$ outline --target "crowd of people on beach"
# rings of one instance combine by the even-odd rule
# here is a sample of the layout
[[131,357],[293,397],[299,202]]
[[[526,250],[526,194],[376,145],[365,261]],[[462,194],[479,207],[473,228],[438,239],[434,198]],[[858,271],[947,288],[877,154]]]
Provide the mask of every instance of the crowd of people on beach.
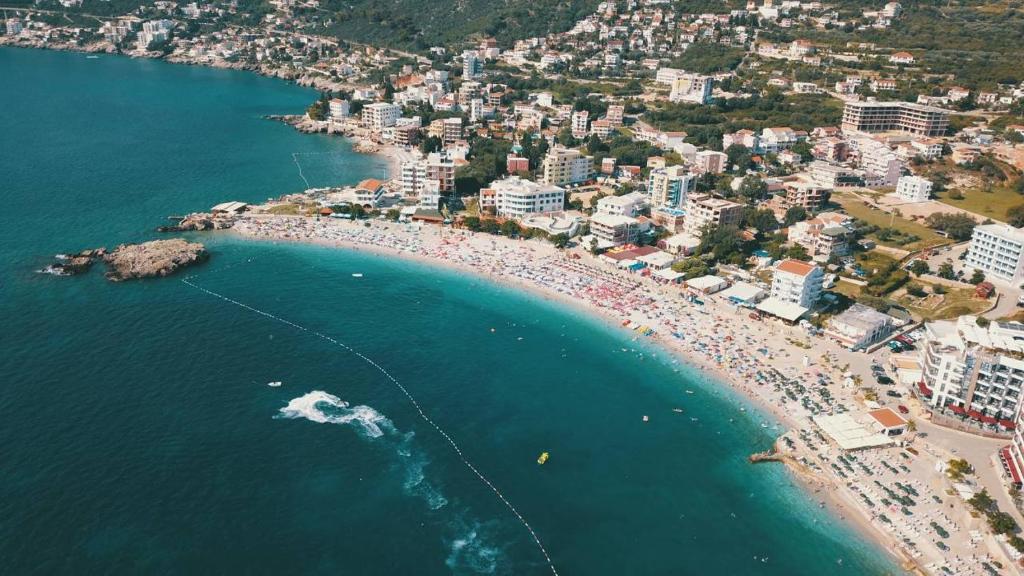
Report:
[[[762,421],[763,428],[798,431],[787,435],[785,448],[809,466],[814,477],[844,492],[821,494],[839,508],[856,507],[861,513],[860,522],[892,535],[911,559],[934,570],[959,574],[986,574],[987,556],[976,549],[979,539],[966,533],[944,510],[938,494],[904,463],[888,462],[896,458],[912,458],[898,448],[871,452],[858,457],[856,464],[841,459],[842,453],[808,434],[815,429],[811,419],[815,414],[843,412],[847,407],[836,396],[854,392],[833,384],[848,377],[838,363],[839,347],[817,342],[814,349],[825,352],[820,361],[808,358],[807,335],[798,328],[750,318],[748,310],[711,295],[697,295],[678,285],[659,283],[638,273],[621,270],[580,250],[560,250],[547,243],[516,240],[486,234],[414,223],[360,222],[328,218],[252,215],[241,218],[233,229],[242,235],[263,239],[308,242],[401,254],[471,270],[504,284],[513,283],[594,311],[632,333],[633,340],[649,338],[684,356],[711,377],[729,385],[757,401],[763,410],[773,415],[776,422]],[[886,497],[896,484],[918,493],[916,512],[902,506],[891,509],[893,499]],[[955,534],[956,550],[944,548],[929,522]]]

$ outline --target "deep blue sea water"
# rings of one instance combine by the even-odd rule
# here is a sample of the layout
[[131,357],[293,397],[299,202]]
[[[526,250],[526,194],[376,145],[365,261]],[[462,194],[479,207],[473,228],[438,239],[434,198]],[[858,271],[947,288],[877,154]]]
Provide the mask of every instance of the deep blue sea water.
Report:
[[[97,271],[81,277],[57,278],[33,273],[56,252],[148,239],[167,215],[203,209],[226,199],[257,200],[304,187],[297,168],[316,186],[382,175],[381,161],[353,153],[342,139],[303,135],[262,115],[299,112],[315,93],[250,74],[79,54],[0,49],[0,262],[0,375],[0,573],[125,573],[540,574],[551,572],[527,530],[388,379],[367,362],[328,341],[193,289],[176,278],[111,285]],[[780,467],[748,465],[746,457],[772,441],[754,411],[740,413],[734,397],[686,370],[676,373],[655,350],[642,349],[596,321],[476,279],[411,263],[316,247],[254,243],[206,235],[213,259],[193,272],[197,284],[335,339],[371,358],[395,377],[536,530],[560,574],[757,574],[761,575],[880,574],[895,570],[882,552],[820,510]],[[552,454],[545,467],[534,462],[542,450]]]

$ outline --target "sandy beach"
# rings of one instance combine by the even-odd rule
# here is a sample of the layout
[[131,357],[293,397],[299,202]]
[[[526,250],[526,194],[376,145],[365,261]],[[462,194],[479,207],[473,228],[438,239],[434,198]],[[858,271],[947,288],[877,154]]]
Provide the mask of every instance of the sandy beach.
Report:
[[[648,277],[619,270],[580,249],[562,251],[545,242],[516,240],[479,233],[373,220],[370,225],[332,218],[319,219],[251,213],[240,218],[231,232],[243,237],[271,241],[304,242],[404,258],[478,275],[499,284],[525,290],[537,297],[557,301],[603,322],[613,329],[628,331],[633,341],[653,344],[667,352],[667,361],[680,370],[685,365],[695,366],[715,384],[725,385],[757,405],[747,415],[780,438],[775,444],[794,477],[815,500],[884,548],[909,572],[927,573],[986,574],[980,563],[997,559],[1002,565],[1012,564],[1003,545],[982,530],[981,521],[971,518],[961,504],[953,505],[947,480],[934,472],[934,460],[895,447],[866,451],[847,456],[827,443],[811,422],[811,404],[819,411],[841,406],[846,410],[856,405],[855,388],[842,385],[851,366],[866,369],[869,359],[817,338],[812,342],[801,329],[775,322],[749,319],[748,311],[713,296],[702,296],[700,304],[687,301],[683,287],[658,283]],[[890,502],[896,489],[912,492],[916,501],[913,513]],[[941,545],[930,524],[937,523],[951,534]],[[806,389],[814,386],[816,395],[809,401]],[[737,411],[747,412],[741,401]]]

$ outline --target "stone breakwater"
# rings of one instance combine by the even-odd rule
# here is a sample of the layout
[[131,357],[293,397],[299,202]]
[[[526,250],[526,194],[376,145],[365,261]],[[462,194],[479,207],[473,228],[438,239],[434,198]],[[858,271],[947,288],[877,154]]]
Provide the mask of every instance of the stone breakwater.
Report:
[[169,239],[152,241],[139,244],[123,244],[109,252],[104,248],[87,250],[71,255],[57,255],[58,262],[46,267],[38,272],[62,276],[78,275],[87,272],[96,261],[102,260],[107,266],[106,278],[115,282],[126,280],[167,276],[182,268],[205,261],[209,256],[203,244],[188,242],[182,239]]

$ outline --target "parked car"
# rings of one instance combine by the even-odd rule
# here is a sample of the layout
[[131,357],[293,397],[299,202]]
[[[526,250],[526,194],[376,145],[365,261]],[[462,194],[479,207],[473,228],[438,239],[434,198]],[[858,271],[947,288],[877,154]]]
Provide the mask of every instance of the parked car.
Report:
[[879,384],[884,385],[891,385],[894,383],[893,379],[883,374],[876,375],[876,380]]
[[900,392],[893,390],[889,390],[885,392],[887,396],[895,398],[902,398],[902,394]]
[[909,414],[909,410],[906,406],[902,405],[898,405],[897,407],[900,413],[905,414]]

